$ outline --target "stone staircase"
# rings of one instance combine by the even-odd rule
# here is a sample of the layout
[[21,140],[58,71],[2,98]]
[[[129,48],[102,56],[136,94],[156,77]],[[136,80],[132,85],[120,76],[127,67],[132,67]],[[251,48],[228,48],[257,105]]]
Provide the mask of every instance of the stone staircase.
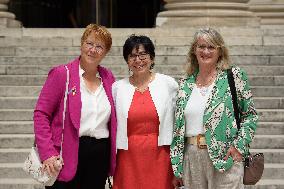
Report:
[[[83,29],[30,29],[2,28],[0,32],[0,189],[42,189],[43,187],[37,184],[22,171],[21,166],[33,142],[33,125],[32,118],[34,106],[49,69],[54,65],[63,64],[80,54],[79,46]],[[262,180],[255,186],[246,186],[246,189],[284,189],[284,62],[284,29],[221,28],[220,30],[229,46],[233,63],[237,64],[247,71],[254,96],[256,106],[260,116],[260,121],[252,146],[252,152],[263,152],[265,156],[265,168]],[[189,48],[189,44],[196,29],[192,28],[166,29],[157,28],[155,29],[110,29],[113,36],[113,46],[110,52],[101,64],[112,69],[118,79],[128,75],[128,70],[125,62],[122,57],[122,46],[126,37],[133,33],[149,35],[156,44],[156,71],[170,75],[178,79],[183,73],[183,67],[186,60],[186,54]]]

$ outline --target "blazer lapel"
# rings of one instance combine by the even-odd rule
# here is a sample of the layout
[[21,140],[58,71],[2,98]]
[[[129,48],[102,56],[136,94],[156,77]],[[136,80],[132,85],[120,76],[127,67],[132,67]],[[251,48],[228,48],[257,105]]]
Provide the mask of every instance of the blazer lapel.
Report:
[[204,116],[205,114],[205,120],[207,120],[206,115],[208,115],[208,112],[212,112],[223,100],[225,96],[226,98],[226,93],[228,88],[227,75],[225,71],[222,71],[217,74],[217,78],[214,84],[212,91],[209,96],[205,106],[205,111]]
[[178,95],[177,106],[183,110],[183,112],[188,102],[190,96],[192,92],[193,88],[195,84],[195,74],[192,75],[186,79],[183,80],[184,83],[180,83],[181,88],[182,89],[178,91]]
[[70,81],[68,89],[69,92],[68,93],[69,111],[72,122],[75,128],[78,129],[80,128],[81,110],[82,104],[81,99],[80,86],[79,67],[79,58],[78,58],[70,64],[69,65],[68,67],[70,71]]

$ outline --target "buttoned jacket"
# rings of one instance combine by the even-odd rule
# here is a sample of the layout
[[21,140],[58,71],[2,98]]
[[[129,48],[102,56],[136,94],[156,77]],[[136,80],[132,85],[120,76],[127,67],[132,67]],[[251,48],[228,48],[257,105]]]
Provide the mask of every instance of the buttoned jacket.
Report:
[[[252,141],[257,124],[258,116],[254,106],[253,100],[246,73],[238,67],[233,67],[232,70],[235,82],[237,93],[238,104],[241,115],[240,131],[238,131],[233,109],[232,98],[229,85],[228,86],[227,71],[219,71],[216,77],[211,94],[210,94],[206,103],[203,119],[203,123],[205,132],[205,137],[209,156],[212,161],[214,166],[218,171],[223,172],[231,168],[233,164],[233,160],[231,156],[226,160],[223,159],[227,152],[229,147],[234,146],[244,157],[248,151],[248,144]],[[170,151],[172,166],[173,164],[173,170],[176,177],[182,177],[183,171],[184,145],[186,140],[185,135],[185,119],[184,111],[192,91],[194,89],[197,72],[187,77],[179,80],[179,88],[176,106],[174,136]]]
[[[62,136],[62,123],[65,89],[67,72],[64,64],[51,69],[49,73],[46,81],[42,89],[34,111],[34,127],[36,143],[41,160],[43,161],[49,158],[49,157],[59,155]],[[74,176],[77,170],[78,158],[79,137],[79,133],[81,114],[81,108],[82,106],[80,90],[79,64],[80,60],[77,58],[66,65],[70,72],[67,100],[65,119],[64,135],[62,156],[63,156],[64,165],[58,177],[58,180],[65,181],[70,181]],[[111,148],[111,153],[110,160],[105,160],[111,162],[109,174],[113,175],[115,167],[116,157],[116,129],[117,125],[113,100],[111,90],[111,86],[115,80],[111,72],[105,68],[99,66],[98,69],[99,74],[102,79],[102,84],[111,106],[111,114],[108,126],[110,134]]]
[[[160,124],[159,127],[158,145],[170,145],[172,141],[174,113],[176,94],[178,86],[176,81],[171,77],[162,74],[156,73],[155,78],[149,85],[149,90],[158,115]],[[121,80],[114,83],[112,89],[116,108],[117,122],[118,125],[117,130],[117,148],[127,150],[128,148],[127,125],[127,120],[128,114],[135,90],[134,86],[129,83],[129,78],[125,78]]]

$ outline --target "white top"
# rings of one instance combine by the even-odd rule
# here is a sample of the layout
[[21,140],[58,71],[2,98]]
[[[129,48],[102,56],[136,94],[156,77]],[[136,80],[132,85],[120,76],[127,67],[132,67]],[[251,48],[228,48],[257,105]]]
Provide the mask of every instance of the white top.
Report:
[[103,138],[107,138],[109,137],[108,122],[110,117],[111,111],[111,107],[105,91],[102,84],[102,79],[100,85],[96,90],[95,92],[91,92],[87,87],[83,78],[83,75],[84,71],[79,65],[80,88],[82,105],[81,112],[81,118],[80,123],[79,136],[87,136],[94,137],[98,139]]
[[198,89],[196,85],[194,86],[185,109],[185,118],[186,132],[185,136],[187,137],[196,136],[199,134],[204,134],[203,119],[205,108],[206,102],[208,99],[210,93],[211,93],[213,87],[213,84],[205,88],[203,87]]
[[[161,74],[156,73],[153,81],[148,85],[151,96],[156,108],[159,118],[160,123],[159,128],[158,146],[166,145],[170,145],[172,141],[173,133],[174,117],[174,113],[176,97],[178,86],[177,82],[171,77]],[[123,79],[115,82],[112,86],[112,90],[114,101],[116,106],[117,124],[117,149],[123,149],[128,150],[127,124],[128,113],[132,100],[135,90],[135,86],[131,85],[128,77]]]

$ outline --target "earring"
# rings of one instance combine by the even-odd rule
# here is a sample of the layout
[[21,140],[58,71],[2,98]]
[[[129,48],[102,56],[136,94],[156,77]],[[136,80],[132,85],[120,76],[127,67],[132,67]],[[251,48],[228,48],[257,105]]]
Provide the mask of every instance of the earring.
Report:
[[150,66],[150,69],[151,71],[154,67],[155,63],[153,62]]

